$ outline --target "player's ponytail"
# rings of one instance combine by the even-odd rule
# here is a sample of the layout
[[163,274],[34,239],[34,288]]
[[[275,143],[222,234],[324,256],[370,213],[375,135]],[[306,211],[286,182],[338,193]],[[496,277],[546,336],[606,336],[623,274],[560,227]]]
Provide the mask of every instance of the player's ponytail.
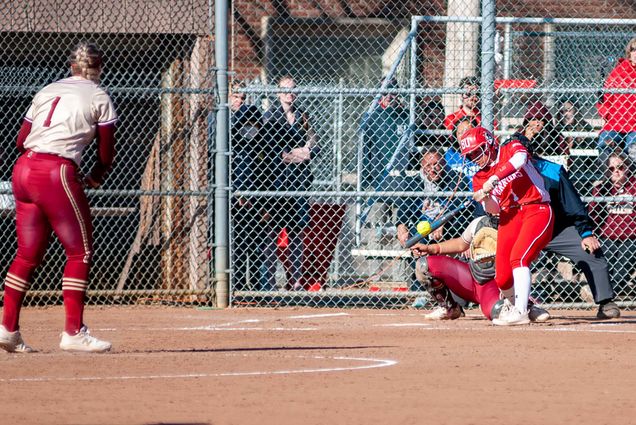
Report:
[[95,44],[83,42],[76,46],[72,51],[70,55],[70,61],[71,71],[73,75],[77,75],[99,84],[103,60],[103,53]]

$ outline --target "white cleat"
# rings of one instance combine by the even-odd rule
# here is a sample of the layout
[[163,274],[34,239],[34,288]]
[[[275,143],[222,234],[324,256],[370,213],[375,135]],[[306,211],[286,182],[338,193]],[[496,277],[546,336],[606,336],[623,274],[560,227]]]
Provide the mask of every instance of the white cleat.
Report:
[[33,348],[27,345],[23,340],[19,331],[9,332],[4,326],[0,325],[0,348],[1,348],[8,352],[25,353],[29,353],[34,352]]
[[63,331],[60,346],[61,349],[67,351],[102,353],[110,350],[112,346],[110,342],[101,340],[95,337],[91,336],[87,327],[83,326],[77,335],[70,335]]
[[531,305],[528,311],[528,315],[530,322],[543,323],[549,320],[551,316],[548,311],[535,305]]
[[530,320],[528,316],[528,312],[522,313],[514,306],[507,300],[504,300],[504,304],[498,317],[492,320],[493,324],[500,326],[510,326],[530,324]]

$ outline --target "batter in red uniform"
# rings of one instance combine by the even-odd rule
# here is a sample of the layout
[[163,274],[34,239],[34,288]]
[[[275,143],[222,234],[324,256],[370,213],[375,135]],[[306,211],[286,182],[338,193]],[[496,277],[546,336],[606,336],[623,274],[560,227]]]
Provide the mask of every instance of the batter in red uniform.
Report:
[[[67,259],[62,278],[62,286],[66,318],[65,328],[60,344],[61,349],[71,351],[103,352],[111,349],[111,343],[92,337],[83,322],[84,297],[88,282],[93,246],[91,214],[83,186],[98,187],[111,167],[114,154],[114,137],[116,114],[110,97],[98,84],[101,73],[103,54],[94,44],[82,43],[74,49],[70,57],[72,76],[50,84],[36,94],[26,115],[17,139],[17,147],[22,154],[13,168],[12,187],[16,202],[16,227],[18,243],[17,253],[6,275],[3,317],[0,329],[0,347],[11,352],[28,352],[33,351],[23,340],[19,330],[19,314],[24,297],[32,282],[33,272],[42,260],[52,231],[64,247]],[[80,175],[79,166],[82,151],[94,138],[98,143],[96,164],[86,178]]]
[[541,176],[528,160],[529,155],[526,149],[519,141],[513,140],[502,147],[498,146],[491,132],[482,127],[477,127],[465,132],[460,141],[462,155],[476,164],[480,169],[473,177],[474,199],[481,203],[486,211],[493,214],[500,213],[500,218],[496,256],[496,272],[495,281],[507,299],[511,299],[514,292],[514,306],[506,301],[498,318],[492,322],[498,325],[517,325],[529,323],[528,312],[528,300],[531,284],[530,264],[551,239],[553,224],[553,214],[549,203],[550,199]]

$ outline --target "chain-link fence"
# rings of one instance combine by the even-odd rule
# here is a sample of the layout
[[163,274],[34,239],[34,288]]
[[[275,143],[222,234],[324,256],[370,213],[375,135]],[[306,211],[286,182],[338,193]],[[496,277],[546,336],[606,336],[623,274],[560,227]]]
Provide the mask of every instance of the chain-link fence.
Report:
[[[57,1],[9,1],[0,12],[1,35],[0,80],[2,162],[0,166],[2,219],[0,226],[4,247],[1,254],[3,278],[16,250],[14,202],[11,193],[11,170],[17,157],[16,136],[34,94],[45,85],[70,75],[69,51],[82,40],[96,43],[106,54],[101,84],[110,92],[119,118],[114,168],[100,189],[88,191],[94,224],[95,252],[89,288],[89,302],[117,303],[144,300],[179,302],[213,302],[213,294],[209,267],[210,159],[213,143],[209,138],[208,126],[214,103],[213,87],[212,12],[207,1],[179,2],[156,2],[104,1],[84,3]],[[50,246],[27,296],[28,304],[48,304],[61,301],[62,275],[65,258],[61,245],[55,240]],[[96,151],[93,145],[83,156],[82,170],[87,172],[95,162]]]
[[[331,1],[299,2],[238,0],[232,3],[230,18],[231,123],[230,234],[231,299],[234,305],[301,304],[332,306],[431,306],[429,294],[413,272],[413,260],[396,238],[424,218],[432,220],[470,196],[473,168],[462,162],[456,137],[466,126],[492,123],[500,143],[517,131],[529,135],[536,154],[563,165],[580,196],[590,205],[595,234],[602,242],[609,269],[610,283],[597,282],[593,292],[583,280],[591,271],[555,254],[547,254],[534,263],[534,296],[544,302],[574,307],[591,305],[611,283],[622,305],[632,307],[636,296],[632,269],[634,200],[631,164],[636,77],[630,61],[636,11],[627,2],[606,1],[602,10],[588,2],[484,2],[457,0],[442,2]],[[115,166],[102,189],[89,191],[95,229],[95,255],[89,294],[91,302],[118,303],[136,299],[177,302],[213,302],[213,180],[215,93],[213,2],[101,2],[85,4],[44,1],[11,1],[0,11],[1,39],[0,71],[2,158],[0,183],[4,272],[15,254],[14,209],[10,186],[11,168],[16,159],[15,138],[32,96],[44,85],[68,75],[68,51],[81,39],[96,42],[107,54],[102,84],[110,92],[120,118]],[[52,242],[27,299],[30,304],[59,302],[64,254],[58,243]],[[466,208],[429,238],[458,237],[476,212]],[[82,169],[91,168],[95,148],[86,151]],[[601,259],[599,275],[607,276]]]
[[[633,103],[636,98],[636,57],[630,55],[636,11],[620,2],[608,2],[601,12],[584,2],[487,3],[466,0],[443,2],[371,2],[257,3],[245,0],[233,3],[232,57],[234,70],[232,143],[232,298],[235,305],[300,304],[342,306],[360,305],[389,307],[430,306],[429,290],[414,276],[414,261],[398,240],[399,235],[412,236],[420,219],[434,220],[470,196],[475,168],[462,160],[457,139],[466,128],[481,124],[493,127],[501,145],[516,132],[528,138],[534,157],[541,157],[566,170],[575,191],[589,205],[594,235],[601,241],[606,260],[586,258],[580,243],[590,235],[583,222],[585,211],[574,211],[557,226],[558,253],[545,253],[533,264],[533,297],[545,303],[570,307],[588,306],[611,296],[611,286],[622,306],[633,306],[636,295],[633,262],[634,185],[631,175]],[[473,207],[464,210],[429,237],[429,241],[458,237],[477,213]],[[578,253],[565,252],[563,246],[578,247]],[[568,214],[557,210],[557,221]]]

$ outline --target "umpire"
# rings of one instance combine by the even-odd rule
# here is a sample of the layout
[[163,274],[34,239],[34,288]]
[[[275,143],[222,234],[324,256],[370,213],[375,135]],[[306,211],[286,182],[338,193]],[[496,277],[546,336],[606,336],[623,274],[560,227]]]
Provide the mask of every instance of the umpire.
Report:
[[533,142],[522,133],[515,133],[504,144],[517,139],[531,152],[533,164],[542,176],[551,198],[551,205],[554,211],[555,218],[553,238],[543,250],[564,256],[573,262],[584,274],[592,292],[595,303],[599,305],[597,319],[612,319],[620,317],[620,311],[613,299],[615,295],[609,276],[607,261],[603,255],[599,241],[593,234],[594,225],[587,212],[586,207],[572,183],[565,168],[559,164],[544,159],[533,154]]

